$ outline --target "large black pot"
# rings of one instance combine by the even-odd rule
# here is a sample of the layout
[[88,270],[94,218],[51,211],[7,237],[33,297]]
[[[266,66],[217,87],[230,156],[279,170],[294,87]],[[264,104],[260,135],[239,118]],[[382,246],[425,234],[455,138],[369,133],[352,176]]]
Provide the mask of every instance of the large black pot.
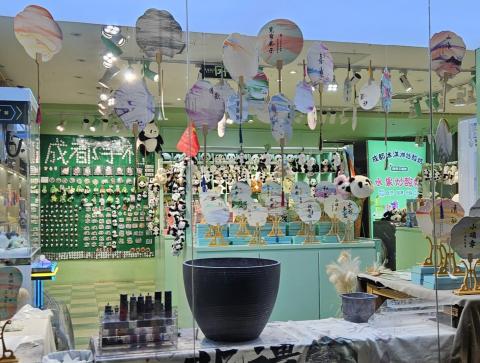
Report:
[[254,258],[207,258],[193,260],[184,262],[183,267],[184,284],[189,305],[200,328],[206,337],[214,341],[237,342],[252,340],[260,335],[268,321],[276,301],[280,278],[280,263],[273,260]]

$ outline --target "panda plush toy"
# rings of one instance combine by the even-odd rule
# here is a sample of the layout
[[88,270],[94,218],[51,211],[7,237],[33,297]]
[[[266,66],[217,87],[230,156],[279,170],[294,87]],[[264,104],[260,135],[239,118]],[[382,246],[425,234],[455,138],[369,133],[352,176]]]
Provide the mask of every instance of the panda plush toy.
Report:
[[349,190],[353,196],[362,199],[369,197],[373,193],[374,187],[370,180],[367,177],[360,175],[349,178]]
[[163,139],[160,134],[157,126],[154,119],[147,124],[143,130],[139,133],[137,141],[137,147],[141,154],[145,155],[156,152],[161,154],[162,150],[162,146],[164,143]]
[[350,186],[348,177],[342,174],[341,174],[334,179],[334,183],[336,187],[336,191],[337,195],[338,195],[344,199],[347,199],[350,195]]
[[331,165],[328,159],[323,159],[321,163],[321,171],[324,172],[328,172],[332,171]]

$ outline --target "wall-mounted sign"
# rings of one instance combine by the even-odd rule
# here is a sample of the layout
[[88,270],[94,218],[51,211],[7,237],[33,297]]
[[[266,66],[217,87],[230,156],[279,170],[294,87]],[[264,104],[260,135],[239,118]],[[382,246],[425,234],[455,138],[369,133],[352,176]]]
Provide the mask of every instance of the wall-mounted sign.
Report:
[[[372,224],[374,219],[380,219],[385,211],[392,208],[399,209],[405,208],[407,200],[417,198],[418,192],[418,182],[415,178],[421,170],[422,166],[425,162],[426,151],[425,146],[418,147],[412,142],[392,141],[388,143],[388,150],[386,154],[384,141],[367,141],[368,170],[368,175],[370,179],[374,183],[375,189],[370,198],[371,207],[370,210],[370,220]],[[388,156],[388,169],[385,171],[385,160]]]
[[28,124],[28,115],[29,103],[22,101],[0,101],[0,123],[19,124]]
[[221,65],[211,65],[207,64],[203,65],[203,63],[200,67],[200,72],[203,76],[205,78],[213,78],[222,79],[220,78],[227,79],[232,79],[228,71]]

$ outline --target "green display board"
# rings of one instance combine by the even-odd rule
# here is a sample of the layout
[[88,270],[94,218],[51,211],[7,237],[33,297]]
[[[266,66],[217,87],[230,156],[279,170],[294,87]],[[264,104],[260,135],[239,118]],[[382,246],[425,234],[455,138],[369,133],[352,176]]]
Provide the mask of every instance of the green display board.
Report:
[[97,137],[41,135],[41,218],[42,250],[48,257],[56,259],[107,258],[148,257],[154,256],[154,237],[147,228],[149,210],[148,205],[148,192],[145,186],[135,187],[139,176],[154,177],[154,156],[134,155],[134,138],[116,137]]
[[[385,171],[385,160],[387,156],[385,152],[385,145],[384,141],[367,141],[368,167],[368,175],[374,184],[375,188],[374,192],[370,197],[370,214],[371,228],[374,219],[380,219],[388,207],[402,209],[406,207],[407,200],[417,198],[418,192],[418,182],[415,178],[421,170],[425,160],[426,151],[425,146],[418,147],[415,143],[411,142],[393,141],[388,142],[388,169]],[[373,231],[373,227],[369,230]]]

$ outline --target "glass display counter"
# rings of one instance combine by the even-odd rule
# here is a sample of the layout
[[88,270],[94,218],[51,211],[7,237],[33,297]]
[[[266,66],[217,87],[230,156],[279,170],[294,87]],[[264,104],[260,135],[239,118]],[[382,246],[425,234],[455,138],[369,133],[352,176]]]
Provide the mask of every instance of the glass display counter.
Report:
[[32,295],[32,283],[30,277],[32,261],[39,252],[40,241],[39,172],[39,126],[36,122],[38,105],[31,91],[25,88],[1,87],[0,92],[0,192],[0,261],[8,265],[15,266],[21,270],[23,276],[22,287],[26,288]]

